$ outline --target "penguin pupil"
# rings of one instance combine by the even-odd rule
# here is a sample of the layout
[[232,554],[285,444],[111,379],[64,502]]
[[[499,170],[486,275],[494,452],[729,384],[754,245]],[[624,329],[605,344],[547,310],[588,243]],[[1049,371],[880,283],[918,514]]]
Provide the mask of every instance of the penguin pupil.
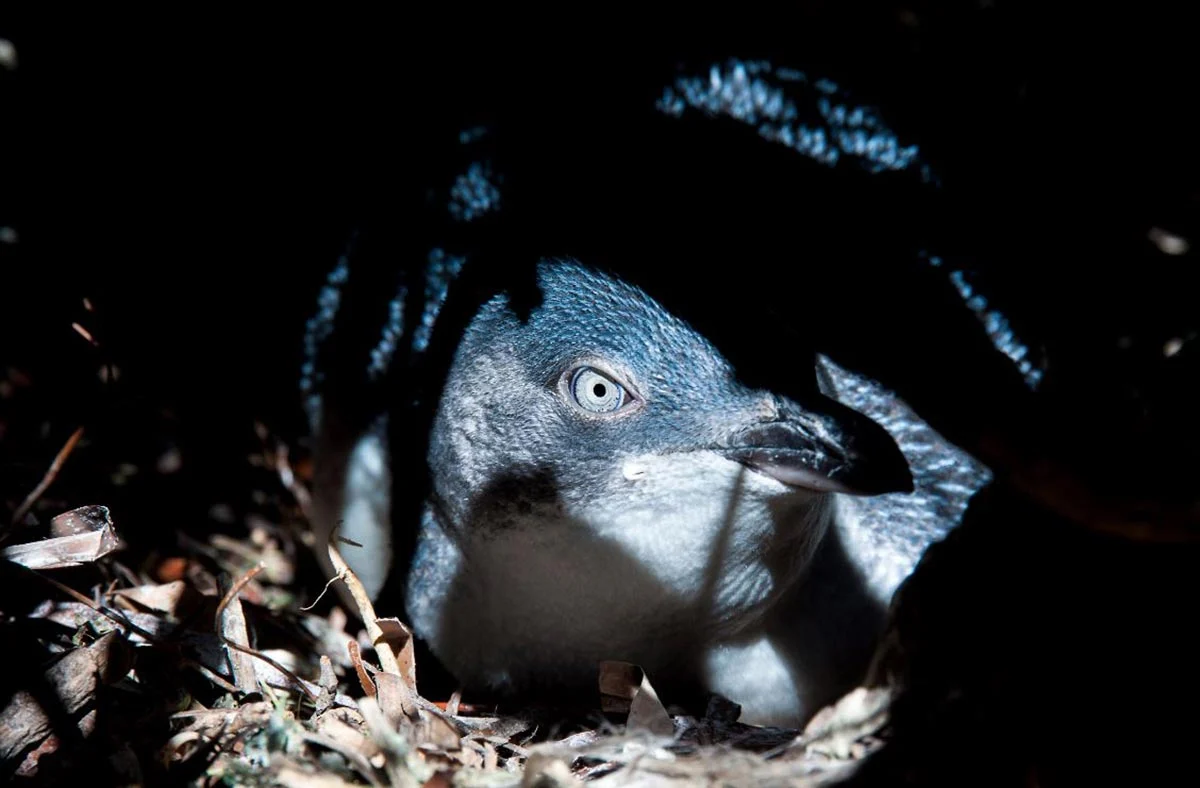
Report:
[[598,383],[594,385],[593,391],[594,395],[598,398],[603,398],[606,393],[606,388],[603,383]]

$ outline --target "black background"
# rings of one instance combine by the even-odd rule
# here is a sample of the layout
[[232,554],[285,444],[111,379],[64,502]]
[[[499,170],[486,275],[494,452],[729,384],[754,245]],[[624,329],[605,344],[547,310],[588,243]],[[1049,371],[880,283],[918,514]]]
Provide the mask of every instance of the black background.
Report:
[[[1088,403],[1102,387],[1115,391],[1157,377],[1163,341],[1194,331],[1195,253],[1175,259],[1159,253],[1145,235],[1155,225],[1186,236],[1196,223],[1196,126],[1187,100],[1192,82],[1184,21],[1122,12],[1059,17],[1006,4],[808,4],[777,20],[750,17],[749,36],[728,41],[621,25],[571,26],[500,35],[485,20],[134,18],[77,19],[65,32],[20,20],[11,27],[21,66],[5,77],[5,211],[21,242],[4,250],[4,334],[18,364],[70,377],[72,356],[87,351],[68,330],[83,295],[93,300],[105,348],[138,383],[220,427],[227,408],[266,416],[283,428],[299,428],[293,395],[299,331],[322,272],[363,220],[387,216],[400,229],[449,132],[477,117],[526,118],[531,139],[550,140],[554,214],[535,225],[550,240],[561,223],[583,217],[632,237],[648,226],[657,243],[679,247],[678,232],[656,233],[652,188],[655,147],[640,148],[620,119],[657,94],[676,63],[764,54],[834,78],[883,109],[904,138],[918,140],[947,185],[935,198],[902,184],[864,186],[851,175],[803,169],[802,180],[761,180],[754,198],[785,216],[793,203],[851,206],[795,221],[727,261],[710,254],[717,285],[802,271],[793,312],[827,318],[833,299],[840,341],[850,348],[887,347],[879,356],[955,357],[946,348],[922,346],[930,331],[891,340],[896,319],[919,325],[922,310],[880,306],[905,297],[887,277],[910,247],[934,240],[933,249],[991,272],[994,295],[1034,346],[1049,343],[1067,397],[1092,420],[1105,409]],[[588,161],[621,162],[636,182],[591,183]],[[934,367],[895,362],[885,372],[920,377]],[[62,378],[54,386],[76,409],[89,406]],[[937,408],[985,409],[956,393]],[[586,135],[549,117],[586,120]],[[1114,353],[1118,338],[1135,338],[1133,353]],[[834,271],[807,288],[810,271]],[[694,197],[677,215],[703,204]]]
[[[367,215],[390,211],[399,216],[445,132],[489,110],[536,115],[530,126],[542,123],[548,102],[564,115],[619,116],[645,95],[654,96],[675,62],[763,53],[833,77],[882,107],[901,135],[918,140],[949,186],[950,218],[937,217],[939,249],[989,261],[1045,325],[1061,333],[1062,312],[1098,342],[1127,324],[1167,337],[1186,308],[1195,265],[1154,254],[1144,234],[1153,225],[1185,230],[1194,222],[1197,162],[1187,50],[1171,46],[1189,30],[1181,20],[1098,12],[1063,19],[1008,4],[808,4],[789,17],[752,19],[753,37],[717,43],[698,35],[653,35],[630,24],[618,38],[609,26],[569,26],[509,37],[481,32],[487,22],[340,18],[220,19],[79,19],[64,33],[29,23],[13,27],[21,67],[5,77],[6,207],[22,243],[6,250],[5,274],[18,277],[6,292],[23,294],[5,321],[58,323],[79,295],[89,295],[111,323],[109,345],[153,358],[164,384],[174,389],[238,386],[243,397],[273,401],[284,369],[294,366],[296,315],[306,311],[315,271],[327,268],[351,229]],[[930,226],[926,204],[911,197],[860,217],[860,228],[884,219],[896,226]],[[565,133],[580,160],[592,156],[596,138]],[[796,244],[814,243],[815,224],[789,229]],[[597,188],[582,178],[567,203]],[[774,260],[737,261],[769,269]]]

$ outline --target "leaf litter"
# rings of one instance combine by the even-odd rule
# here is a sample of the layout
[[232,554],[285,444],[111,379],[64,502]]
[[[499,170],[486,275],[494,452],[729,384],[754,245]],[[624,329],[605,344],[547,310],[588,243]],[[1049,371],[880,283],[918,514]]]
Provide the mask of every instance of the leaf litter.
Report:
[[18,629],[36,640],[37,665],[9,678],[17,688],[0,713],[0,753],[7,773],[32,786],[87,773],[101,784],[183,783],[195,785],[566,786],[733,784],[824,785],[845,778],[878,743],[873,735],[886,725],[886,697],[862,691],[820,714],[806,732],[741,725],[736,704],[714,697],[703,717],[688,716],[666,706],[642,668],[621,661],[599,664],[593,722],[560,736],[536,713],[505,713],[464,703],[460,693],[434,701],[419,694],[412,634],[399,618],[379,617],[334,545],[330,555],[357,604],[353,617],[335,602],[323,616],[302,605],[296,562],[305,549],[307,489],[288,463],[288,451],[259,429],[265,448],[258,462],[275,472],[278,521],[249,517],[243,538],[215,532],[202,541],[181,536],[175,555],[153,555],[139,566],[124,565],[127,544],[106,505],[82,506],[53,516],[44,538],[34,538],[29,527],[10,534],[3,552],[9,572],[45,595],[22,612]]

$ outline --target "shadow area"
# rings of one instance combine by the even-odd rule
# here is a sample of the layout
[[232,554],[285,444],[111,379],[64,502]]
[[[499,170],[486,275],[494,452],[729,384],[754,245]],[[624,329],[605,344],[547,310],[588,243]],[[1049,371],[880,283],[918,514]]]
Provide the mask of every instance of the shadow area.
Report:
[[[603,660],[628,661],[643,667],[665,704],[701,717],[709,704],[708,657],[713,647],[767,638],[790,676],[808,715],[855,685],[864,672],[883,622],[883,608],[871,598],[831,527],[814,549],[786,533],[789,523],[777,521],[764,550],[763,571],[774,585],[767,599],[737,612],[736,619],[715,615],[744,479],[739,475],[702,565],[696,567],[695,585],[682,589],[656,567],[592,525],[566,515],[558,480],[550,468],[540,467],[500,478],[473,499],[466,517],[471,538],[428,524],[422,536],[462,555],[453,568],[440,561],[414,568],[413,603],[437,608],[437,646],[445,667],[466,679],[467,701],[526,710],[532,705],[576,715],[598,708],[598,665]],[[808,567],[799,572],[796,549],[812,555]],[[785,518],[787,507],[772,507],[772,518]],[[654,535],[670,541],[671,534]]]
[[1193,623],[1198,600],[1194,577],[1200,554],[1195,546],[1137,543],[1079,528],[1031,504],[1005,485],[995,484],[978,493],[959,528],[929,549],[897,597],[887,649],[881,653],[879,675],[900,683],[904,690],[894,703],[888,744],[862,768],[853,785],[1042,785],[1172,784],[1178,758],[1195,744],[1194,711],[1200,698],[1194,679]]

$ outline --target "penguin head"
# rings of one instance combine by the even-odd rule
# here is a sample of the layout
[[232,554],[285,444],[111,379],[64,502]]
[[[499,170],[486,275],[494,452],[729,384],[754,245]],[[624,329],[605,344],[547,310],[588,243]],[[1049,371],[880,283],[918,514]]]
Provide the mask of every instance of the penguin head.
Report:
[[[733,475],[746,468],[760,487],[776,496],[810,498],[830,493],[872,495],[913,489],[906,460],[887,432],[865,417],[816,391],[802,403],[774,392],[742,385],[733,367],[710,342],[634,285],[574,261],[543,261],[536,270],[543,301],[523,320],[501,294],[485,305],[466,330],[447,381],[434,442],[435,488],[450,505],[466,504],[481,491],[523,478],[550,484],[560,501],[601,511],[621,488],[652,486],[654,474],[697,460]],[[780,365],[804,363],[782,347],[777,352]]]

